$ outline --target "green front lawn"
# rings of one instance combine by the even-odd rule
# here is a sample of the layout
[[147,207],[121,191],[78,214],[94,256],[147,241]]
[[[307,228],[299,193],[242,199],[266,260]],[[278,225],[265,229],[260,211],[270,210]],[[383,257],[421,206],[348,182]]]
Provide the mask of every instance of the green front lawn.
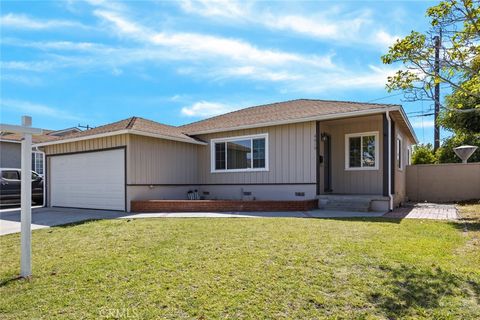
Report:
[[282,318],[394,319],[398,318],[475,319],[480,318],[480,255],[477,224],[471,224],[466,232],[463,224],[415,220],[381,220],[263,219],[151,219],[96,221],[72,226],[33,231],[34,277],[30,280],[13,280],[19,269],[19,234],[0,237],[0,319],[60,318],[71,319],[90,319],[122,318],[128,319],[171,318],[203,319],[224,318],[276,319]]

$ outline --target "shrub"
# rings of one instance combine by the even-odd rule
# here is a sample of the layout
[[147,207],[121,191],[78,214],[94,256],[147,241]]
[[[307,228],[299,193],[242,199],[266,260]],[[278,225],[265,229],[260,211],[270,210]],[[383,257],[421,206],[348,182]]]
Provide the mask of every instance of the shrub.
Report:
[[437,159],[432,146],[431,144],[421,144],[417,146],[416,146],[412,155],[412,164],[433,164],[437,162]]

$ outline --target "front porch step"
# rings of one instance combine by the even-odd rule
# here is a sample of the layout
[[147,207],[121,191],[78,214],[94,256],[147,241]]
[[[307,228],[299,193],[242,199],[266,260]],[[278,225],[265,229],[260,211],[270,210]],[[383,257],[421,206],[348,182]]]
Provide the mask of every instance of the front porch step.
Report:
[[382,196],[368,195],[320,195],[319,198],[319,208],[324,210],[339,211],[367,212],[372,211],[372,201],[384,201],[388,198]]

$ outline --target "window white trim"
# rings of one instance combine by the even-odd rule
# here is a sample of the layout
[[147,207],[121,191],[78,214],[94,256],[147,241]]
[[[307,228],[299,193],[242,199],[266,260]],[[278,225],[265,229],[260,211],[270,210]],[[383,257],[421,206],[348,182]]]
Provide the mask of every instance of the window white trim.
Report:
[[[32,158],[33,162],[32,171],[36,172],[38,174],[43,177],[45,174],[45,156],[44,152],[40,151],[32,151]],[[42,160],[42,164],[41,169],[42,173],[39,173],[39,171],[36,165],[36,158],[39,154]]]
[[406,164],[409,165],[411,165],[412,159],[412,146],[407,146],[407,160]]
[[397,134],[396,145],[396,166],[397,170],[403,171],[404,165],[404,152],[403,139],[401,135]]
[[[269,171],[269,146],[268,133],[261,134],[249,135],[239,136],[235,136],[223,138],[216,138],[210,140],[210,147],[211,151],[210,155],[211,163],[211,173],[219,173],[242,172],[250,172]],[[225,169],[215,170],[215,143],[224,142],[228,142],[240,140],[249,140],[258,139],[263,137],[265,140],[265,168],[253,168],[253,149],[252,152],[252,167],[243,169]],[[227,153],[225,148],[225,164],[227,168]]]
[[[371,132],[353,133],[349,134],[345,134],[345,171],[352,171],[379,170],[379,131],[373,131]],[[361,160],[361,167],[350,167],[350,161],[349,153],[350,149],[349,146],[349,142],[350,138],[355,137],[359,137],[361,138],[365,136],[375,136],[375,167],[363,167],[363,163]],[[361,147],[364,145],[361,143]]]

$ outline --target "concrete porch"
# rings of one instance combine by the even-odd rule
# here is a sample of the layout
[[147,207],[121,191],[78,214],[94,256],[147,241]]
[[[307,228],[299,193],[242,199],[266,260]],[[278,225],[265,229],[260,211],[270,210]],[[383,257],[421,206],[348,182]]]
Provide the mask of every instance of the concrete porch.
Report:
[[389,198],[382,195],[365,195],[343,194],[323,194],[318,196],[319,202],[319,209],[329,211],[342,211],[365,212],[385,212],[389,211]]

